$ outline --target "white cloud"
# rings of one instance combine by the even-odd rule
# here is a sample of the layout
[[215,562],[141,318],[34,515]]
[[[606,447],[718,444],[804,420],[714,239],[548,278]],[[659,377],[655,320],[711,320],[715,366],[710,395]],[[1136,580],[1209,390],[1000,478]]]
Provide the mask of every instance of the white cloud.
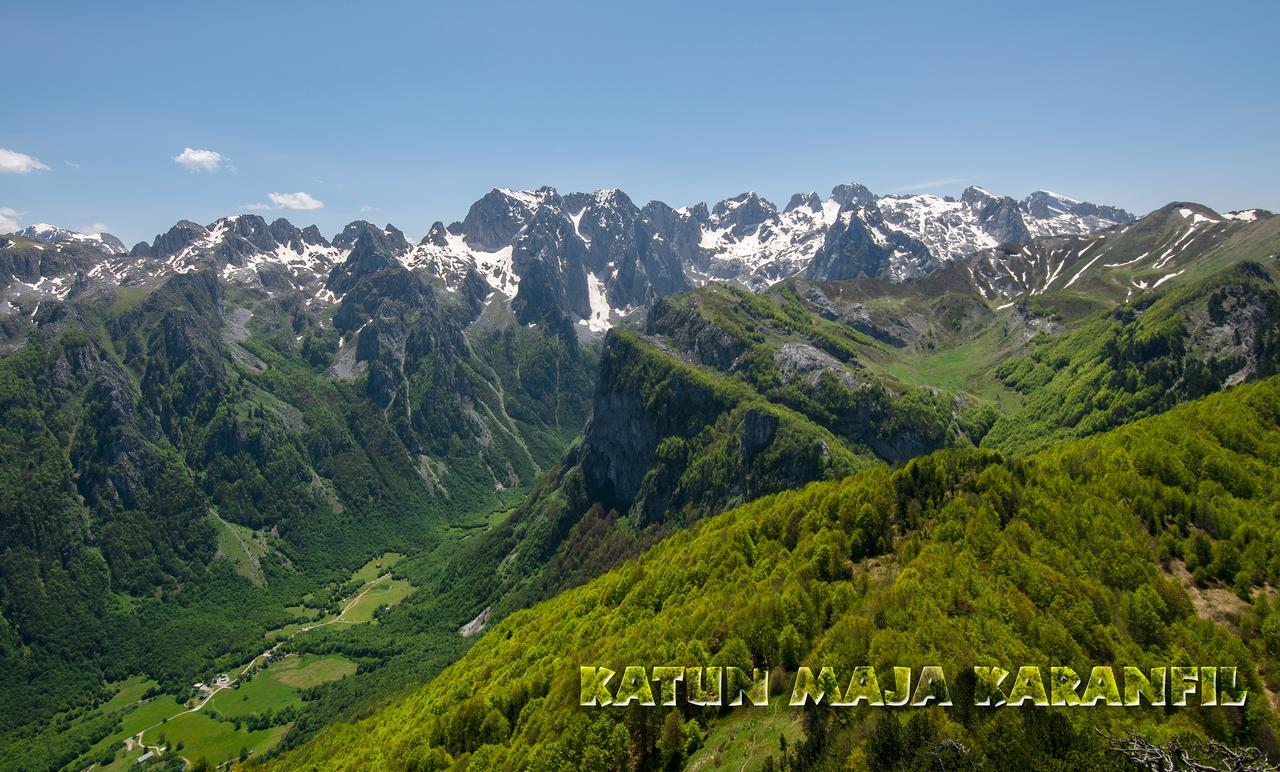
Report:
[[64,164],[69,167],[78,170],[81,168],[81,164],[67,160],[64,160]]
[[270,192],[268,197],[274,207],[279,209],[312,210],[323,208],[324,204],[306,192],[286,193],[280,193]]
[[95,222],[77,228],[78,232],[92,235],[96,235],[108,232],[110,231],[110,227],[106,224],[101,222]]
[[29,155],[8,149],[0,148],[0,173],[11,173],[26,174],[38,170],[49,170],[48,166],[42,163],[37,159]]
[[187,168],[193,172],[213,172],[223,169],[233,172],[237,171],[229,159],[216,151],[204,149],[194,149],[187,146],[182,152],[173,158],[175,162]]
[[377,207],[365,204],[359,207],[359,212],[364,213],[368,213],[378,211],[380,211],[380,207]]
[[0,233],[8,233],[13,232],[19,229],[19,218],[24,214],[8,207],[0,207]]
[[268,194],[269,203],[253,203],[244,205],[243,208],[249,210],[278,210],[282,209],[295,210],[314,210],[323,208],[324,204],[306,192],[286,193],[272,192]]

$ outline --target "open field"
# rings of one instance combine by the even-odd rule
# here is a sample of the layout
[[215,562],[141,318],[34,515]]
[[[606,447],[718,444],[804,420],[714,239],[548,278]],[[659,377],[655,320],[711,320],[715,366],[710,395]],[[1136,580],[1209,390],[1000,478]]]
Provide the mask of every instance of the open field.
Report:
[[[162,745],[170,748],[169,753],[175,753],[193,761],[202,757],[214,764],[239,757],[243,748],[251,754],[261,753],[277,744],[288,728],[288,724],[257,731],[236,728],[229,722],[215,720],[201,712],[189,712],[178,716],[161,725],[148,730],[143,736],[143,742],[148,745]],[[178,749],[178,743],[182,743],[182,748]]]
[[248,681],[235,688],[222,690],[211,698],[207,707],[221,717],[232,719],[286,708],[302,702],[300,690],[352,674],[357,670],[355,664],[339,656],[304,655],[286,657],[270,665]]
[[370,586],[361,597],[346,608],[340,621],[356,624],[371,621],[376,610],[383,606],[392,606],[398,603],[410,594],[414,589],[412,585],[405,581],[394,579],[388,579]]
[[366,583],[389,571],[391,567],[405,557],[402,553],[388,552],[369,561],[359,569],[354,572],[351,579],[362,583]]

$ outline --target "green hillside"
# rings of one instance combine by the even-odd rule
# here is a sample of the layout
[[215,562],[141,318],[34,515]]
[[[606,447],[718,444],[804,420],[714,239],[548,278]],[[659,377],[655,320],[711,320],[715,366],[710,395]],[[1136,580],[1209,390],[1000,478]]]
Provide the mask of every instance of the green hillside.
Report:
[[311,744],[274,762],[278,768],[430,769],[465,760],[470,768],[609,769],[678,765],[691,754],[729,752],[712,746],[745,709],[578,708],[578,665],[719,664],[778,669],[818,663],[963,667],[991,663],[1066,664],[1083,673],[1096,664],[1210,663],[1238,667],[1249,693],[1245,708],[1075,710],[1054,708],[984,709],[971,707],[972,684],[954,683],[955,707],[898,711],[819,709],[794,713],[804,732],[797,738],[786,719],[760,726],[792,740],[772,744],[770,766],[929,768],[932,753],[951,752],[980,767],[1041,769],[1101,768],[1120,761],[1109,739],[1132,729],[1158,742],[1213,738],[1233,747],[1279,748],[1272,702],[1280,681],[1280,623],[1269,588],[1280,576],[1280,380],[1273,378],[1175,408],[1166,414],[1021,459],[983,450],[952,450],[765,498],[694,525],[586,585],[507,618],[487,633],[464,657],[414,695],[357,724],[332,727]]
[[1026,398],[1023,405],[1001,417],[983,439],[984,446],[1021,450],[1042,447],[1061,439],[1083,436],[1166,410],[1173,405],[1249,379],[1269,375],[1280,369],[1280,292],[1275,277],[1280,266],[1273,258],[1265,265],[1247,261],[1196,282],[1097,314],[1056,335],[1040,334],[1030,341],[1028,356],[1004,360],[994,373]]

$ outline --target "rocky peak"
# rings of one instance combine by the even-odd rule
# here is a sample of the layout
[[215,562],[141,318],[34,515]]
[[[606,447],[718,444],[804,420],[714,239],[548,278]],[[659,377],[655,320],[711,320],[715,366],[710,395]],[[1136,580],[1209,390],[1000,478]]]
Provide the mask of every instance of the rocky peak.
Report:
[[789,212],[802,207],[812,212],[816,212],[821,211],[822,205],[822,201],[815,192],[810,192],[793,194],[783,212]]
[[1132,222],[1135,218],[1132,214],[1121,208],[1094,204],[1049,191],[1039,190],[1030,194],[1019,203],[1022,210],[1037,218],[1045,219],[1057,217],[1064,214],[1070,214],[1082,217],[1092,217],[1103,218],[1120,223]]
[[430,245],[443,248],[448,246],[447,237],[448,233],[442,222],[436,221],[432,225],[428,232],[421,241],[419,245]]
[[832,189],[831,198],[843,209],[855,204],[860,207],[868,207],[873,205],[877,200],[875,195],[866,187],[857,183],[847,183],[837,185]]
[[193,242],[208,235],[208,230],[203,226],[189,220],[181,220],[163,234],[157,235],[151,247],[151,256],[158,257],[164,257],[175,254]]
[[961,197],[961,202],[968,205],[974,212],[979,227],[999,243],[1016,243],[1028,240],[1031,235],[1023,220],[1021,211],[1016,201],[1008,196],[997,196],[979,187],[971,186],[964,191]]
[[963,192],[960,199],[963,202],[973,207],[980,207],[1007,197],[998,196],[978,186],[969,186]]
[[489,252],[496,251],[509,243],[532,214],[532,208],[540,201],[534,194],[520,195],[515,191],[503,189],[493,189],[471,206],[461,225],[461,232],[467,244],[474,249]]
[[734,236],[741,237],[752,232],[763,223],[777,219],[778,213],[773,204],[750,191],[720,202],[712,209],[711,224],[716,227],[727,227]]
[[363,236],[368,235],[370,241],[394,255],[400,254],[408,250],[410,245],[402,232],[389,224],[384,228],[380,228],[366,221],[358,220],[347,225],[332,241],[332,246],[345,250],[354,249],[357,243]]
[[605,189],[598,189],[590,193],[571,193],[563,196],[562,201],[566,212],[575,214],[587,208],[594,207],[598,209],[609,208],[640,211],[639,209],[624,192],[616,188],[609,188]]
[[300,251],[304,249],[305,243],[302,231],[284,218],[278,218],[269,225],[269,231],[272,238],[277,244],[286,246],[295,251]]
[[642,216],[641,211],[623,192],[615,190],[595,191],[586,207],[582,211],[577,223],[578,231],[587,242],[596,268],[602,267],[619,256],[613,253],[618,243],[634,240],[633,227]]
[[323,237],[317,226],[313,224],[304,228],[301,232],[302,240],[304,244],[315,246],[330,247],[329,241]]
[[706,224],[710,218],[710,213],[705,202],[700,202],[686,209],[690,219],[700,224]]
[[917,239],[890,226],[883,218],[878,208],[873,206],[844,211],[828,233],[824,243],[804,272],[807,277],[822,280],[838,280],[858,278],[879,278],[895,281],[901,281],[927,272],[936,261],[927,246]]
[[512,305],[522,323],[545,322],[561,326],[569,321],[570,314],[585,319],[591,312],[586,266],[588,250],[568,219],[551,209],[540,209],[512,242],[512,263],[522,278]]
[[366,222],[360,221],[349,225],[334,240],[335,245],[345,244],[348,237],[354,236],[347,259],[332,269],[328,278],[327,287],[336,294],[348,291],[363,277],[391,267],[401,267],[398,257],[408,248],[402,233],[393,228],[381,229]]
[[1037,190],[1023,199],[1021,203],[1022,209],[1037,218],[1049,218],[1063,214],[1072,213],[1075,206],[1081,202],[1062,195],[1043,190]]
[[409,249],[410,245],[403,232],[388,222],[383,228],[383,232],[388,242],[398,253],[403,252]]
[[689,210],[679,211],[660,201],[650,201],[641,211],[642,216],[671,248],[680,262],[689,266],[704,267],[706,260],[699,245],[702,233],[701,225],[706,222],[708,214],[705,204],[701,204]]
[[284,239],[277,240],[272,227],[268,226],[264,219],[258,215],[238,215],[221,219],[213,224],[212,230],[223,229],[223,237],[233,236],[242,239],[260,251],[269,251],[274,249],[278,243],[287,243],[289,236],[286,229],[297,230],[284,219],[276,221],[285,223],[280,232],[285,235]]
[[607,208],[622,211],[638,213],[639,209],[633,202],[626,193],[616,188],[595,190],[591,196],[593,205],[599,208]]
[[534,214],[511,242],[513,263],[518,267],[534,260],[544,260],[558,265],[581,264],[585,261],[586,246],[574,231],[572,223],[561,214],[550,209],[542,209]]
[[107,254],[123,254],[128,250],[119,239],[110,233],[96,233],[88,234],[74,231],[45,223],[39,223],[27,227],[18,232],[19,235],[40,243],[51,245],[70,243],[80,244]]

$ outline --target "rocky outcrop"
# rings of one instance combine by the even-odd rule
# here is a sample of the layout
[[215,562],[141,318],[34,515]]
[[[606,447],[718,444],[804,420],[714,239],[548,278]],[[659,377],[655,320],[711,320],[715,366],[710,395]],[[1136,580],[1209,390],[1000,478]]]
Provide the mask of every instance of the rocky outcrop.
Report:
[[695,306],[661,298],[651,310],[647,318],[645,330],[647,335],[659,336],[694,361],[727,373],[736,361],[748,348],[748,342],[734,335],[699,312]]

